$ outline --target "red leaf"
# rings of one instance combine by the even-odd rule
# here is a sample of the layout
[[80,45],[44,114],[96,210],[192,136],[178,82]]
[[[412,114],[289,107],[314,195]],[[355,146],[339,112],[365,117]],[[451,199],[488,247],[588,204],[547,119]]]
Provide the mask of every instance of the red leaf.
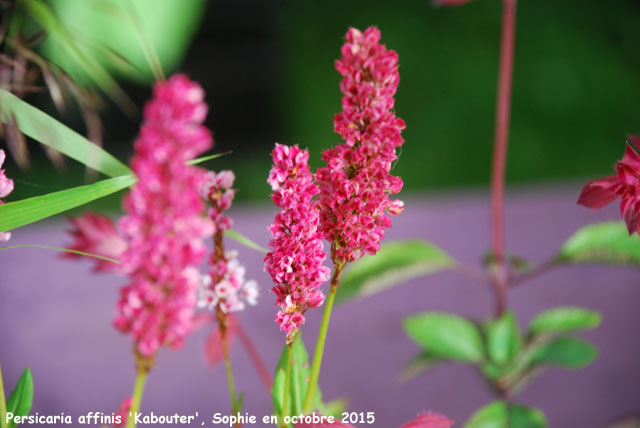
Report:
[[[214,366],[224,359],[224,354],[222,344],[222,336],[218,325],[216,325],[207,339],[205,346],[205,357],[208,365],[212,367]],[[234,316],[228,314],[228,326],[226,331],[227,343],[228,348],[230,349],[237,330],[236,325],[236,320]]]
[[453,423],[453,420],[441,415],[435,413],[427,412],[422,414],[415,419],[409,422],[401,427],[399,428],[450,428]]

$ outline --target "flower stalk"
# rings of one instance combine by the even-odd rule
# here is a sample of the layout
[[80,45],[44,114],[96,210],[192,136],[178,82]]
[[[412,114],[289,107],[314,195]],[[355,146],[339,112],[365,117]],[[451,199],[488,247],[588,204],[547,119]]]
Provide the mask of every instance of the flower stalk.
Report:
[[496,262],[492,281],[494,285],[496,294],[496,315],[501,316],[504,312],[507,305],[508,275],[505,259],[504,212],[504,199],[505,177],[510,119],[511,101],[515,39],[516,9],[516,0],[503,0],[502,30],[497,100],[495,122],[494,149],[491,182],[491,229],[492,247]]
[[287,344],[287,353],[286,364],[285,379],[283,399],[282,410],[282,416],[281,427],[286,428],[287,424],[284,420],[285,416],[289,415],[289,393],[291,381],[291,367],[292,361],[293,345],[298,336],[297,334],[293,339],[291,343]]
[[239,412],[235,384],[229,351],[227,329],[228,326],[227,321],[227,315],[218,306],[217,312],[218,324],[221,335],[221,340],[225,364],[226,374],[228,387],[232,409],[232,413]]
[[127,419],[126,428],[136,428],[135,415],[140,409],[147,376],[148,372],[148,368],[143,366],[139,365],[137,371],[135,383],[131,401],[131,405],[129,413],[130,416]]
[[308,413],[311,411],[317,387],[321,365],[323,357],[329,323],[332,311],[333,305],[339,282],[342,272],[346,264],[344,261],[335,261],[329,294],[326,301],[323,317],[314,352],[314,355],[307,392],[304,399],[303,406],[303,413]]

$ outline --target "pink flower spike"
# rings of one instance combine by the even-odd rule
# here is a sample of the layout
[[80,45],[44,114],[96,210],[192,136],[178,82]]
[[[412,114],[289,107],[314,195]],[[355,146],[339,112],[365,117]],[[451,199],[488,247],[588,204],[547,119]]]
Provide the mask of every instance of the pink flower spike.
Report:
[[[127,243],[118,232],[110,218],[91,212],[87,212],[81,216],[67,218],[73,228],[67,232],[72,236],[74,241],[66,247],[71,250],[84,252],[94,254],[119,260],[122,254],[127,248]],[[119,269],[119,265],[110,261],[95,259],[96,263],[93,271],[97,272],[115,271]],[[67,252],[63,253],[62,257],[74,259],[85,258],[81,255]]]
[[415,419],[400,427],[401,428],[449,428],[453,425],[453,420],[441,415],[431,412],[427,412],[422,414]]
[[374,254],[378,251],[386,229],[392,226],[392,219],[386,214],[395,215],[403,211],[404,203],[398,200],[391,200],[390,195],[400,192],[403,185],[401,178],[390,175],[392,165],[397,159],[396,149],[404,144],[401,133],[405,126],[404,121],[393,114],[394,98],[400,79],[398,71],[398,55],[380,43],[381,33],[376,27],[369,27],[364,33],[351,27],[346,35],[346,42],[342,48],[342,57],[334,66],[343,77],[340,87],[343,94],[342,103],[343,111],[334,117],[334,130],[343,137],[345,142],[324,152],[322,158],[327,165],[317,171],[316,178],[320,191],[321,232],[332,245],[333,262],[352,262],[366,254]]
[[[583,189],[577,203],[590,208],[602,208],[619,197],[621,198],[620,210],[622,219],[626,222],[629,234],[638,233],[640,236],[640,157],[630,144],[627,144],[625,154],[622,160],[616,163],[617,175],[589,182]],[[634,142],[634,137],[629,137],[630,142]]]
[[130,164],[138,180],[122,203],[126,214],[118,223],[128,246],[121,257],[123,270],[130,278],[129,284],[121,289],[114,326],[122,332],[131,334],[139,354],[145,357],[152,357],[162,345],[178,348],[192,329],[198,289],[201,280],[197,268],[206,254],[204,239],[213,235],[213,223],[204,217],[205,205],[198,191],[206,171],[184,163],[210,148],[213,143],[209,130],[202,125],[207,111],[202,88],[182,75],[174,75],[166,81],[157,82],[154,87],[152,100],[144,107],[144,119],[139,136],[134,145],[135,155]]
[[121,403],[118,410],[115,414],[116,416],[120,416],[120,423],[114,423],[114,427],[120,427],[125,426],[128,418],[131,406],[131,401],[132,401],[131,397],[126,397]]
[[632,146],[637,150],[640,150],[640,135],[635,135],[627,134],[627,139]]
[[296,146],[288,146],[277,144],[272,152],[273,166],[267,180],[273,190],[272,199],[274,204],[281,209],[270,228],[273,238],[269,244],[271,251],[265,256],[265,270],[270,274],[275,285],[272,289],[276,295],[276,305],[281,306],[275,320],[280,325],[280,329],[286,333],[287,341],[291,342],[305,320],[304,314],[308,308],[321,306],[324,301],[324,295],[318,288],[329,279],[330,270],[322,264],[326,257],[323,249],[322,236],[318,229],[319,225],[319,216],[318,205],[313,199],[318,192],[308,165],[309,153]]

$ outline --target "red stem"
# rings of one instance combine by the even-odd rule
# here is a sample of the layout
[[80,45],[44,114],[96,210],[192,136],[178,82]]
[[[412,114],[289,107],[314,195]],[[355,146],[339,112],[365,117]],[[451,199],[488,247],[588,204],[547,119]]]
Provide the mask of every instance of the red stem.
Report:
[[270,373],[261,357],[259,352],[246,332],[237,320],[236,325],[236,330],[240,339],[255,367],[267,391],[271,390],[273,382]]
[[496,294],[496,312],[499,317],[506,308],[508,281],[505,260],[504,213],[504,191],[511,103],[511,95],[515,38],[516,8],[516,0],[503,0],[502,30],[497,102],[496,111],[493,162],[491,185],[491,209],[492,245],[497,265],[493,278]]

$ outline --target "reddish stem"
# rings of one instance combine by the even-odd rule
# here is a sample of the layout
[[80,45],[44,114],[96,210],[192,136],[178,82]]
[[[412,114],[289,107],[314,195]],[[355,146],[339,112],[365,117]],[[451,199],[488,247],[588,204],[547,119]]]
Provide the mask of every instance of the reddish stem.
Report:
[[236,331],[240,339],[255,367],[267,391],[270,391],[273,383],[270,373],[260,355],[260,354],[250,338],[247,334],[238,320],[236,326]]
[[511,103],[511,95],[515,38],[516,8],[516,0],[503,0],[502,30],[497,102],[495,121],[495,128],[493,162],[491,184],[491,210],[492,244],[497,266],[494,272],[493,278],[496,294],[496,312],[499,317],[506,308],[508,282],[505,260],[504,213],[504,191]]

